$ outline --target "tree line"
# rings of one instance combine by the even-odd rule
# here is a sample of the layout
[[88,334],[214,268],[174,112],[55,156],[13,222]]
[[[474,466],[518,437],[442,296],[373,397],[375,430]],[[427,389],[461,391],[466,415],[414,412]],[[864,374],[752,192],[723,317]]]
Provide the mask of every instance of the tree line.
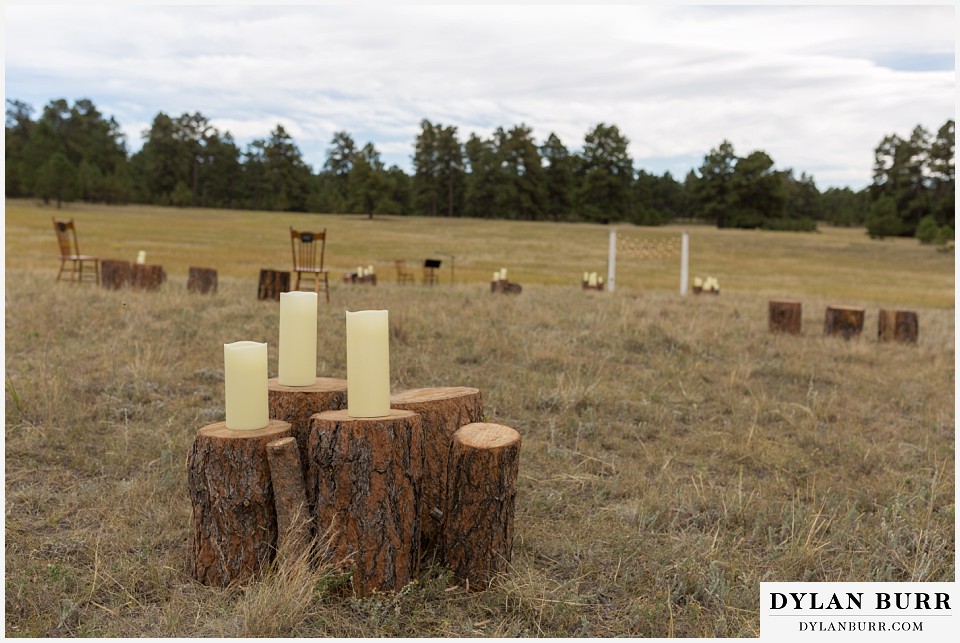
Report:
[[776,169],[773,158],[760,149],[739,157],[729,141],[724,140],[681,180],[636,168],[628,151],[629,141],[614,124],[599,123],[586,133],[579,149],[572,150],[553,132],[539,145],[526,124],[497,128],[490,137],[461,136],[457,127],[423,120],[413,144],[412,175],[395,165],[386,166],[372,141],[360,146],[346,130],[334,133],[323,165],[315,172],[303,159],[299,147],[282,125],[241,149],[229,132],[221,132],[201,113],[172,116],[159,112],[143,135],[142,149],[131,155],[116,119],[102,115],[90,99],[50,101],[34,121],[31,105],[8,98],[6,116],[6,197],[36,197],[48,202],[132,203],[282,211],[472,217],[658,225],[678,220],[698,220],[724,227],[814,231],[818,221],[847,226],[866,226],[871,236],[916,236],[925,241],[943,241],[954,236],[954,121],[949,119],[934,135],[918,125],[907,139],[887,134],[876,148],[872,183],[860,191],[837,187],[821,192],[809,174]]

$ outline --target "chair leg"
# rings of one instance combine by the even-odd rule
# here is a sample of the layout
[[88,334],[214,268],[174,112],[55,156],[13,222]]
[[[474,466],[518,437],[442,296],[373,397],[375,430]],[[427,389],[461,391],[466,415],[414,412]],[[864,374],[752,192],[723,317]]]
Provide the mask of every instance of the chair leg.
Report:
[[56,281],[60,281],[65,265],[65,260],[61,259],[60,267],[57,276]]

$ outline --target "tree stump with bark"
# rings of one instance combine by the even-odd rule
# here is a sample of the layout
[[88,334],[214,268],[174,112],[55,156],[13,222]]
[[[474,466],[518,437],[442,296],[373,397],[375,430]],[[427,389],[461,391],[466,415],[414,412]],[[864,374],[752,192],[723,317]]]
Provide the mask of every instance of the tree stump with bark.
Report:
[[490,282],[491,284],[491,292],[495,293],[512,294],[520,294],[522,291],[522,286],[517,283],[512,283],[505,279]]
[[468,387],[439,387],[407,390],[391,396],[391,408],[415,412],[422,417],[424,440],[424,460],[421,511],[421,551],[425,554],[435,553],[440,539],[440,525],[434,516],[441,515],[445,504],[448,458],[454,435],[462,426],[483,421],[482,395],[479,389]]
[[918,317],[916,312],[903,310],[889,310],[881,309],[879,313],[878,330],[878,337],[879,341],[887,342],[894,341],[906,343],[916,343],[918,339]]
[[147,264],[138,264],[134,263],[131,268],[130,277],[131,286],[135,289],[146,290],[157,290],[166,279],[166,275],[165,271],[161,265]]
[[330,531],[329,562],[343,569],[352,568],[353,591],[364,597],[376,591],[397,591],[410,582],[419,565],[420,498],[423,461],[423,434],[420,416],[410,411],[392,410],[388,416],[373,418],[352,418],[343,410],[322,412],[312,418],[307,471],[308,483],[316,500],[315,529],[320,534]]
[[301,555],[310,545],[312,534],[312,517],[306,497],[304,474],[297,444],[295,438],[291,436],[275,440],[267,444],[267,454],[274,494],[274,505],[276,510],[278,537],[277,551],[279,555],[295,559]]
[[292,435],[298,444],[300,461],[307,464],[309,439],[311,428],[311,418],[314,414],[332,410],[347,409],[347,383],[346,379],[326,378],[316,378],[314,385],[302,386],[287,386],[279,384],[279,378],[268,378],[268,395],[269,417],[291,423]]
[[188,292],[197,292],[203,294],[211,293],[216,294],[218,287],[218,275],[215,269],[199,267],[189,267],[187,287]]
[[131,273],[131,265],[130,261],[120,260],[105,259],[100,261],[101,281],[101,285],[107,289],[120,289],[130,283]]
[[797,335],[801,334],[802,316],[802,305],[800,301],[786,300],[771,300],[769,303],[769,332],[782,332]]
[[444,562],[457,578],[473,590],[486,589],[496,574],[505,571],[511,558],[515,501],[521,439],[514,429],[499,424],[476,423],[463,426],[454,434],[448,462],[447,489],[442,528]]
[[267,269],[261,269],[259,274],[258,291],[258,300],[274,300],[279,301],[281,292],[290,292],[290,272]]
[[832,336],[839,336],[849,340],[860,335],[863,329],[865,312],[863,308],[844,306],[828,306],[826,310],[824,330],[825,335]]
[[271,420],[266,428],[240,431],[228,429],[225,422],[210,424],[199,430],[187,460],[188,488],[193,510],[190,570],[193,578],[202,584],[223,587],[247,581],[273,558],[277,543],[277,521],[267,448],[268,443],[290,435],[290,423]]

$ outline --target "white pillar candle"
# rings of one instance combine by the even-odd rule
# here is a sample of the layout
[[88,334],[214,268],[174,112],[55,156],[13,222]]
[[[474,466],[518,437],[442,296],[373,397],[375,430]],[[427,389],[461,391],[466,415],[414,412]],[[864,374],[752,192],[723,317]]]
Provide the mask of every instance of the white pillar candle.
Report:
[[269,424],[268,405],[267,344],[249,341],[240,341],[224,345],[224,372],[226,425],[228,429],[239,430],[253,430],[265,428]]
[[501,268],[500,271],[500,279],[502,280],[506,280],[507,278],[507,269],[505,268]]
[[370,311],[346,312],[347,378],[347,409],[349,417],[381,417],[390,414],[389,328],[388,321],[388,310],[372,310]]
[[278,383],[287,386],[312,386],[316,381],[317,325],[318,315],[316,292],[295,291],[280,294],[279,352]]
[[597,286],[598,283],[597,278],[597,273],[592,271],[589,275],[588,280],[588,285],[591,286]]
[[497,280],[498,282],[500,278],[500,274],[499,271],[495,271],[493,274],[492,280],[496,282]]
[[137,256],[136,263],[141,265],[145,264],[146,253],[142,250],[140,250]]
[[367,268],[367,274],[369,275],[373,275],[374,273],[374,266],[372,265],[368,265]]
[[584,272],[583,275],[583,281],[584,283],[588,282],[589,278],[589,274],[588,272]]

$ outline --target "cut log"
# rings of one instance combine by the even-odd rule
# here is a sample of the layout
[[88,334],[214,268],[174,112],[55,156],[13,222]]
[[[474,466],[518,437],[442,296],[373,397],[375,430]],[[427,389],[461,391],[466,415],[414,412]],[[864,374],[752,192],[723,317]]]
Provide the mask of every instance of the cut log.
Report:
[[272,419],[266,428],[244,431],[227,429],[225,421],[207,425],[199,430],[187,460],[188,488],[193,510],[190,570],[193,578],[202,584],[223,587],[247,581],[273,558],[277,543],[277,522],[267,449],[267,443],[290,435],[290,424]]
[[290,423],[292,427],[292,434],[298,445],[301,462],[307,463],[308,451],[307,447],[311,430],[310,421],[312,415],[326,411],[347,409],[347,381],[343,379],[317,377],[314,385],[293,387],[279,384],[279,378],[268,378],[268,395],[269,417]]
[[120,289],[130,283],[131,273],[131,265],[130,261],[120,260],[105,259],[100,261],[101,279],[101,285],[107,289]]
[[864,323],[864,309],[855,307],[843,306],[828,306],[826,310],[824,331],[827,336],[839,336],[849,340],[860,335],[862,331]]
[[281,292],[290,292],[290,272],[267,269],[261,269],[259,274],[258,293],[258,300],[274,300],[279,301]]
[[889,310],[881,309],[879,313],[878,332],[878,339],[885,342],[894,341],[906,343],[916,343],[918,339],[918,317],[916,312],[903,310]]
[[420,500],[423,459],[423,435],[420,415],[408,411],[392,410],[388,416],[373,418],[352,418],[344,410],[324,412],[313,417],[309,444],[308,483],[316,499],[315,528],[318,533],[330,533],[329,562],[342,569],[352,569],[353,591],[361,597],[376,592],[397,591],[410,582],[419,565]]
[[312,522],[305,490],[304,475],[298,448],[295,438],[291,436],[278,439],[267,444],[267,454],[274,494],[274,502],[277,519],[278,539],[277,550],[279,555],[294,559],[300,557],[309,546],[312,536]]
[[497,574],[505,571],[511,557],[516,489],[521,441],[520,436],[514,429],[499,424],[475,423],[462,427],[454,435],[448,463],[447,489],[442,528],[444,563],[459,580],[474,590],[486,589]]
[[771,300],[769,303],[769,332],[782,332],[797,335],[801,334],[802,316],[802,305],[800,301],[784,300]]
[[391,408],[412,411],[420,415],[422,419],[424,439],[424,459],[421,508],[421,552],[425,555],[435,554],[440,543],[440,525],[429,517],[433,511],[442,512],[445,502],[448,458],[454,434],[464,425],[483,421],[482,395],[479,389],[468,387],[438,387],[408,390],[391,396]]
[[131,267],[130,279],[132,288],[146,290],[157,290],[166,279],[166,273],[161,265],[143,264],[138,264],[134,263]]
[[218,287],[218,275],[215,269],[199,267],[189,267],[187,287],[189,292],[197,292],[203,294],[211,293],[216,294]]

